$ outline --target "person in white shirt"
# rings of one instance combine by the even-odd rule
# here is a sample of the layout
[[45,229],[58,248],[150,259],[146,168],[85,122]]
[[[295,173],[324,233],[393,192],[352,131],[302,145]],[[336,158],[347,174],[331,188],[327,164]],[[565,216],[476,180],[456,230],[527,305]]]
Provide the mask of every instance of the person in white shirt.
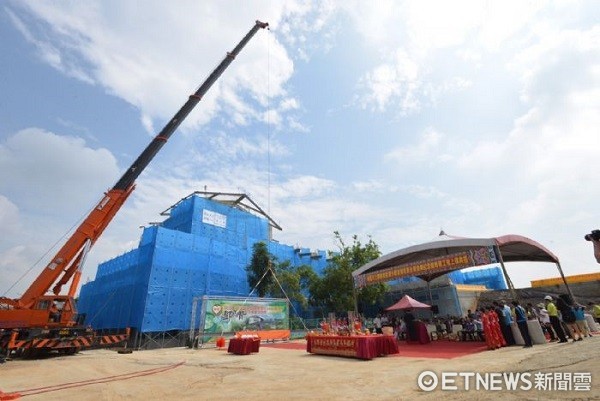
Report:
[[373,320],[374,328],[375,326],[376,333],[381,334],[382,334],[382,323],[380,315],[378,314]]
[[475,326],[475,334],[480,341],[485,341],[484,335],[483,332],[483,325],[481,320],[477,317],[476,317],[472,319],[472,320]]
[[397,335],[398,340],[402,340],[406,339],[406,325],[403,319],[399,319],[398,325],[396,329]]
[[545,308],[545,306],[542,302],[537,305],[538,309],[537,315],[544,332],[549,334],[551,341],[556,341],[557,338],[553,330],[552,326],[548,312]]

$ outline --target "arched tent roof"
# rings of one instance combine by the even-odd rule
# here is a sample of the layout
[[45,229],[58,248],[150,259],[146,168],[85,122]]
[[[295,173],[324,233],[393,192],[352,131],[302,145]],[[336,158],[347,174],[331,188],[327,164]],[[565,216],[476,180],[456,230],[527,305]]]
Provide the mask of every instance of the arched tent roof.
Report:
[[504,262],[520,262],[524,261],[541,262],[546,262],[559,263],[559,258],[542,245],[531,239],[518,235],[503,235],[505,236],[496,237],[495,240],[500,250]]
[[[381,277],[373,278],[374,282],[388,281],[393,279],[412,275],[428,281],[453,271],[469,267],[467,260],[469,257],[472,266],[504,262],[521,262],[526,261],[559,263],[558,257],[536,241],[520,235],[507,235],[491,238],[465,238],[446,235],[442,230],[439,238],[433,241],[401,249],[382,256],[368,263],[356,270],[352,274],[356,282],[360,282],[359,277],[364,276],[373,277],[374,273],[381,272]],[[464,260],[453,263],[453,255],[472,255],[464,256]],[[473,263],[472,254],[478,260]],[[443,260],[447,258],[450,262]]]

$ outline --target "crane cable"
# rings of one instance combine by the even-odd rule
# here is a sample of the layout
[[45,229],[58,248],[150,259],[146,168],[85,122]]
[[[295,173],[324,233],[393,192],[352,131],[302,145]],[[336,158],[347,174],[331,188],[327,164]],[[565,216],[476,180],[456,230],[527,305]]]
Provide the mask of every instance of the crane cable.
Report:
[[[267,199],[267,205],[268,215],[271,216],[271,143],[270,145],[271,137],[270,101],[271,93],[270,83],[271,77],[270,71],[271,59],[271,44],[270,35],[266,35],[268,40],[267,41],[267,49],[268,53],[267,60],[268,60],[267,67]],[[268,32],[270,33],[270,28]]]
[[[271,138],[270,101],[271,93],[270,86],[271,76],[270,72],[271,58],[271,41],[267,35],[268,56],[267,75],[267,199],[267,205],[268,215],[271,216],[271,143],[270,145]],[[262,280],[268,271],[270,271],[282,292],[295,313],[297,317],[299,317],[304,328],[308,333],[308,329],[304,321],[300,315],[278,279],[272,266],[271,258],[268,259],[268,267],[261,279]],[[269,238],[268,249],[269,250],[271,242],[271,238]],[[254,290],[250,293],[251,295]]]
[[[5,297],[8,293],[10,291],[28,274],[44,259],[45,259],[50,252],[57,247],[57,245],[65,239],[69,233],[73,232],[76,227],[79,226],[84,219],[87,214],[83,214],[55,243],[29,267],[29,269],[24,272],[4,293],[2,296]],[[88,214],[96,207],[94,206],[88,210]]]

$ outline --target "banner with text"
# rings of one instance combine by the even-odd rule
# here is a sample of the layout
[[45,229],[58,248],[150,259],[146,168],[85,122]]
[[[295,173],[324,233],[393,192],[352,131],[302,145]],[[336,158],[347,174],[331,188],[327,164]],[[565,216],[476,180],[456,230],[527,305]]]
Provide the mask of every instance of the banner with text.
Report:
[[287,300],[283,299],[269,299],[235,300],[225,298],[221,299],[204,299],[204,333],[216,333],[216,334],[237,332],[244,330],[274,330],[289,329],[289,308]]
[[496,263],[498,263],[493,246],[488,246],[443,256],[406,264],[390,267],[370,273],[366,273],[355,277],[355,287],[360,288],[372,284],[386,282],[404,277],[415,276],[421,276],[451,271],[474,266],[481,266]]

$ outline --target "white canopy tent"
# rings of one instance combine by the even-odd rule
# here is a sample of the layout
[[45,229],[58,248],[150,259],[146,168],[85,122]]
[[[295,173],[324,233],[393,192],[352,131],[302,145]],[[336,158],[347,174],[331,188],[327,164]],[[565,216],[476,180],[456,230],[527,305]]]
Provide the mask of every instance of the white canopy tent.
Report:
[[356,288],[375,283],[389,281],[399,278],[411,276],[418,277],[427,282],[428,287],[431,280],[455,270],[459,270],[467,267],[498,263],[501,265],[506,281],[513,297],[517,299],[512,282],[506,270],[505,262],[548,262],[556,264],[568,292],[572,298],[573,296],[564,276],[558,257],[538,242],[523,236],[513,234],[490,238],[466,238],[447,235],[442,230],[437,240],[401,249],[382,256],[364,265],[352,273]]

